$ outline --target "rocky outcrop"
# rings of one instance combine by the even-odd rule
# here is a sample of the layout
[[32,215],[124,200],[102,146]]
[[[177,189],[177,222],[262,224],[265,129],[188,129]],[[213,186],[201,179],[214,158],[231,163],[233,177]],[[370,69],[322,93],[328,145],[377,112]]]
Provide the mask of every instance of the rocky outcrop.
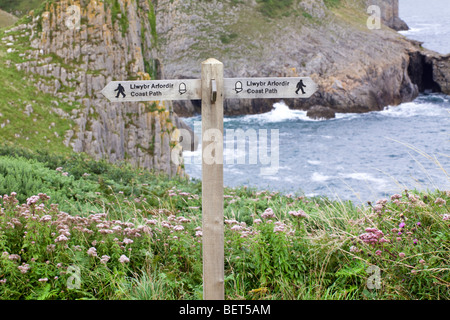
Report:
[[[341,2],[341,6],[328,8],[323,1],[294,1],[288,12],[275,19],[264,16],[258,9],[261,3],[256,1],[237,2],[230,0],[195,1],[159,0],[156,8],[160,55],[166,78],[200,78],[200,62],[209,57],[216,58],[224,63],[225,77],[309,76],[320,86],[318,92],[308,99],[284,100],[291,108],[306,110],[312,108],[336,112],[363,112],[381,110],[386,106],[411,101],[417,97],[421,89],[415,82],[415,76],[409,64],[415,61],[411,53],[422,50],[419,44],[406,38],[391,28],[400,29],[397,0],[368,1],[380,6],[383,20],[389,27],[371,30],[367,26],[368,16],[366,2]],[[270,111],[276,101],[259,99],[249,100],[230,100],[224,102],[225,115],[253,114]],[[189,116],[200,112],[200,101],[180,102],[174,102],[174,112],[184,116]]]
[[418,85],[421,92],[441,92],[450,95],[450,55],[441,55],[429,50],[422,50],[422,51],[411,52],[411,58],[413,62],[410,66],[411,68],[410,73],[415,76],[415,80]]
[[177,165],[171,161],[171,152],[173,148],[172,134],[176,128],[176,124],[182,125],[182,121],[172,112],[172,105],[168,103],[110,103],[100,92],[112,80],[149,79],[161,73],[157,56],[154,33],[153,4],[151,0],[60,0],[48,2],[45,7],[30,13],[27,23],[16,27],[12,31],[21,30],[28,35],[32,49],[23,54],[23,62],[16,64],[17,68],[39,76],[38,87],[42,91],[52,93],[61,100],[73,102],[73,108],[68,115],[77,125],[66,133],[65,143],[77,152],[84,152],[98,159],[105,158],[112,162],[127,161],[136,166],[166,173],[172,176],[183,173],[181,165]]
[[407,24],[399,17],[399,0],[366,0],[367,6],[374,5],[378,6],[381,11],[381,18],[383,23],[387,26],[397,31],[408,30],[409,28]]
[[[257,10],[258,2],[248,2],[241,4],[231,1],[212,1],[204,2],[159,0],[157,7],[158,34],[161,40],[160,55],[165,68],[165,76],[175,78],[199,78],[200,63],[203,58],[213,56],[225,63],[225,77],[310,76],[319,86],[319,91],[308,100],[285,100],[291,108],[308,110],[311,106],[323,106],[338,112],[362,112],[382,109],[386,105],[397,104],[414,99],[420,93],[411,80],[407,71],[410,57],[406,49],[414,50],[414,45],[390,29],[369,30],[366,25],[367,15],[366,8],[340,8],[329,10],[321,0],[312,2],[299,1],[290,16],[277,19],[268,19]],[[231,115],[266,112],[272,109],[273,100],[225,100],[225,114]],[[174,112],[187,116],[199,112],[199,102],[174,103]]]
[[312,119],[318,120],[321,119],[331,119],[336,117],[336,112],[332,109],[328,107],[318,106],[312,106],[307,112],[307,116]]

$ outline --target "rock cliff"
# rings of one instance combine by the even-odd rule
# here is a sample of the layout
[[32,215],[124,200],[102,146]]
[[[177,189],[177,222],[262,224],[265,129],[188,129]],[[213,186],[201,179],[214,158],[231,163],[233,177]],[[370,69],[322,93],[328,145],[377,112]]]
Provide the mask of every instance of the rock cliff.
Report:
[[404,21],[400,19],[399,14],[399,0],[367,0],[366,3],[367,6],[375,5],[379,7],[381,11],[381,17],[384,24],[389,27],[397,31],[410,29]]
[[15,66],[20,70],[39,76],[37,86],[41,92],[49,92],[62,101],[73,103],[73,109],[69,112],[54,108],[63,117],[72,119],[76,125],[71,130],[67,131],[64,143],[77,152],[84,152],[98,159],[105,158],[113,162],[125,160],[136,166],[166,173],[172,176],[184,173],[181,165],[174,164],[171,160],[173,145],[170,138],[176,128],[185,126],[182,122],[172,111],[172,105],[168,103],[109,103],[100,92],[106,84],[114,80],[145,79],[162,77],[156,50],[156,40],[153,1],[146,0],[55,0],[30,13],[21,23],[7,32],[9,41],[18,41],[18,37],[27,37],[29,44],[21,55],[22,60]]
[[[413,61],[413,52],[423,51],[419,44],[408,40],[393,29],[408,28],[398,17],[398,0],[354,1],[293,0],[277,11],[278,15],[267,16],[262,9],[265,2],[252,0],[244,1],[226,0],[222,1],[159,0],[156,8],[160,55],[166,78],[199,78],[200,62],[207,57],[214,57],[224,63],[226,77],[310,76],[319,86],[319,91],[309,99],[284,100],[291,108],[307,110],[312,109],[310,114],[331,116],[336,112],[363,112],[379,110],[388,105],[394,105],[413,100],[420,92],[419,85],[413,81],[418,77],[410,66]],[[268,112],[276,101],[256,99],[252,100],[226,100],[224,108],[227,115]],[[189,116],[200,112],[198,101],[174,102],[174,111],[183,116]],[[367,11],[369,4],[379,5],[383,23],[379,29],[369,29],[368,24],[369,15]],[[441,71],[440,82],[450,80]]]

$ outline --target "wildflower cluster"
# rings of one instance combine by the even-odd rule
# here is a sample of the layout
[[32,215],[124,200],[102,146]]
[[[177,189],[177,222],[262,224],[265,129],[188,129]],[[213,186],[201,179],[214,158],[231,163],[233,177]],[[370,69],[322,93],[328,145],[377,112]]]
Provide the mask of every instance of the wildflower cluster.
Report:
[[351,241],[349,252],[360,256],[376,266],[385,268],[387,275],[391,281],[399,281],[410,284],[422,281],[429,282],[430,277],[424,280],[429,269],[441,270],[442,275],[436,278],[441,284],[446,282],[449,277],[449,229],[450,225],[445,224],[445,218],[449,211],[446,200],[441,196],[431,200],[428,195],[422,196],[405,191],[404,195],[396,194],[392,196],[390,203],[385,200],[378,201],[376,206],[372,207],[372,212],[356,225],[361,226],[367,223],[371,225]]
[[[84,216],[74,216],[59,210],[56,204],[48,204],[50,199],[45,193],[29,197],[25,204],[19,205],[14,193],[3,196],[3,205],[0,216],[0,267],[2,271],[0,278],[1,289],[6,289],[5,285],[26,282],[31,292],[35,281],[39,283],[49,283],[55,290],[55,295],[75,294],[65,290],[68,277],[66,270],[72,265],[80,264],[86,273],[99,273],[114,276],[115,270],[123,270],[125,276],[145,264],[149,257],[157,255],[163,257],[162,262],[168,259],[181,264],[184,260],[170,254],[175,246],[173,241],[188,237],[198,239],[202,231],[187,217],[163,214],[141,219],[134,218],[129,221],[109,219],[107,213],[95,213]],[[193,248],[198,252],[198,247]]]
[[[382,297],[407,298],[450,298],[445,291],[449,279],[449,208],[450,194],[440,192],[424,195],[409,192],[393,195],[389,200],[383,199],[368,207],[357,207],[322,199],[288,196],[267,192],[256,192],[243,188],[227,190],[225,197],[224,235],[225,239],[225,289],[228,297],[242,299],[277,297],[286,299],[321,298],[323,294],[332,294],[332,298],[365,299],[368,266],[378,266],[382,271]],[[161,286],[162,298],[201,298],[202,286],[202,231],[200,211],[201,199],[193,190],[188,192],[172,186],[164,190],[155,190],[161,198],[153,199],[149,193],[129,196],[119,192],[111,196],[112,202],[103,204],[106,210],[77,215],[61,210],[45,193],[27,197],[20,205],[15,193],[3,195],[0,216],[0,292],[2,297],[25,298],[77,298],[117,299],[138,291],[147,293]],[[72,290],[66,285],[74,271],[80,269],[81,290]],[[305,292],[308,284],[317,285],[318,291]]]

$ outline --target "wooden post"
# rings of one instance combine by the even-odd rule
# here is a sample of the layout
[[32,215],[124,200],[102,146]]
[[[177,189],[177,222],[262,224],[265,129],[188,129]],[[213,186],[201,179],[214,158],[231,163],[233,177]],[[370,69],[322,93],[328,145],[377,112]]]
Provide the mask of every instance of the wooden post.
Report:
[[223,64],[215,59],[208,59],[202,63],[202,181],[202,197],[203,251],[203,300],[224,300],[224,237],[223,214],[223,93]]

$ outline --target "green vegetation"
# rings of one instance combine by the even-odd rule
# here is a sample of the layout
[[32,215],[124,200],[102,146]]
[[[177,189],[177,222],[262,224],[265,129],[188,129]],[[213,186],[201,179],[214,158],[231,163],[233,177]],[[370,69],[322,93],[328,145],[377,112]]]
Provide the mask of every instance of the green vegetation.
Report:
[[30,11],[36,8],[42,4],[43,0],[0,0],[0,9],[16,15],[20,17],[26,14]]
[[[24,61],[23,55],[29,47],[29,42],[26,37],[18,37],[13,46],[0,46],[0,94],[2,98],[0,102],[0,130],[3,142],[7,142],[33,149],[38,148],[66,155],[72,149],[63,144],[65,133],[75,125],[71,119],[62,117],[56,113],[54,109],[59,109],[67,113],[77,107],[78,103],[70,103],[61,101],[51,94],[41,93],[36,87],[36,82],[52,83],[55,79],[36,76],[31,76],[23,71],[18,71],[13,65]],[[4,37],[4,31],[0,29],[0,38]],[[15,35],[11,31],[8,35]],[[9,48],[13,52],[7,52]]]
[[328,7],[326,8],[332,8],[339,7],[341,3],[341,0],[324,0],[324,4]]
[[129,23],[125,7],[125,12],[123,12],[119,2],[118,0],[104,0],[104,6],[105,10],[107,10],[109,5],[111,12],[111,16],[112,24],[114,25],[117,20],[121,31],[123,35],[124,34],[128,32]]
[[220,37],[221,42],[224,44],[228,44],[232,41],[238,37],[238,34],[233,32],[234,33],[226,34],[222,34]]
[[[15,70],[14,64],[21,63],[29,45],[26,37],[16,37],[13,46],[0,46],[0,129],[2,140],[0,150],[0,299],[202,299],[202,277],[201,182],[167,176],[134,168],[125,163],[113,165],[105,161],[95,161],[83,154],[75,154],[63,142],[65,132],[74,126],[72,120],[56,115],[55,107],[69,114],[77,105],[62,102],[53,96],[36,90],[36,81],[53,81]],[[225,189],[224,206],[225,246],[225,294],[227,299],[333,299],[362,300],[381,299],[398,300],[431,299],[449,300],[450,262],[448,254],[450,247],[450,191],[418,192],[408,190],[366,206],[356,206],[350,202],[334,201],[324,198],[308,198],[299,194],[290,195],[242,187]],[[269,1],[259,0],[261,11],[270,18],[289,14],[292,1]],[[224,45],[243,35],[236,30],[228,30],[219,37]],[[117,0],[106,0],[112,9],[113,20],[123,13]],[[157,61],[148,61],[145,70],[151,74],[155,73]],[[43,59],[50,58],[69,69],[57,55],[44,55]],[[339,6],[340,1],[327,0],[327,7]],[[147,112],[157,111],[157,104],[147,106]],[[152,30],[156,20],[148,15]],[[118,21],[124,33],[125,20]],[[312,19],[307,13],[301,13],[305,19]],[[152,152],[154,140],[148,152]]]
[[[5,195],[1,198],[0,231],[0,296],[4,299],[202,299],[201,211],[201,182],[181,179],[169,179],[165,176],[91,160],[80,155],[65,157],[43,152],[33,152],[4,145],[0,150],[0,192]],[[450,192],[436,191],[428,194],[406,191],[366,207],[356,207],[351,203],[242,188],[225,188],[225,294],[228,299],[449,299],[450,268],[449,253]]]
[[152,0],[149,0],[149,5],[150,9],[148,13],[148,18],[150,25],[152,38],[154,42],[154,46],[157,46],[158,40],[156,25],[156,16],[154,7],[153,2]]
[[259,9],[261,13],[268,17],[272,18],[276,18],[282,16],[286,16],[290,15],[291,7],[293,3],[293,0],[257,0],[257,3],[259,3]]

